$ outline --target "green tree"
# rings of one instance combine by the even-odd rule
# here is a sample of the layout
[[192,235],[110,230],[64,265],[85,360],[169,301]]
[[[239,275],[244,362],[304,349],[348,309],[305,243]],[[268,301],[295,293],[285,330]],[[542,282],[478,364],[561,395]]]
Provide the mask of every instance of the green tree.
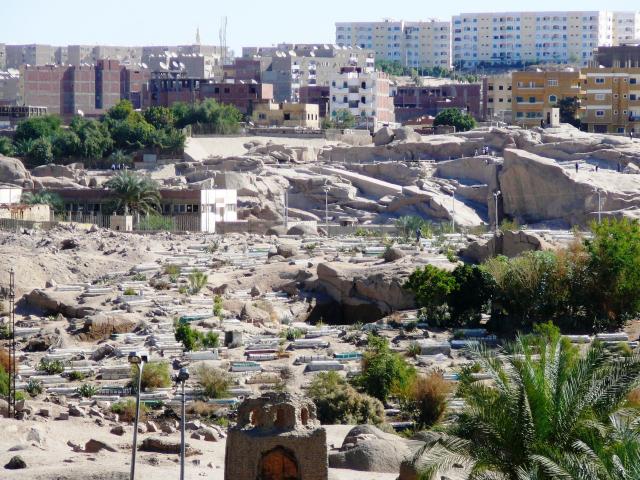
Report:
[[[141,389],[144,391],[149,388],[166,388],[171,386],[171,378],[169,366],[168,362],[158,361],[152,361],[145,364],[143,368],[141,383]],[[131,369],[132,385],[137,388],[139,375],[139,367],[133,364]]]
[[27,157],[32,165],[42,165],[52,163],[54,159],[53,151],[51,142],[48,137],[41,137],[34,140],[28,153]]
[[149,177],[144,176],[128,171],[122,171],[105,183],[105,187],[113,192],[115,198],[113,207],[115,211],[124,212],[135,212],[149,214],[157,211],[159,206],[160,196],[157,183]]
[[55,158],[66,158],[75,156],[80,154],[82,150],[82,142],[76,133],[71,130],[60,130],[51,138],[53,154]]
[[53,115],[44,115],[46,116],[34,117],[22,121],[17,125],[14,137],[14,142],[20,142],[26,140],[35,140],[43,138],[49,138],[60,131],[62,123],[60,117]]
[[13,145],[11,139],[7,137],[1,136],[0,137],[0,155],[9,156],[13,155],[14,153]]
[[[581,357],[573,346],[559,338],[551,339],[543,338],[535,339],[521,337],[509,348],[507,356],[480,348],[471,350],[472,359],[492,378],[490,382],[474,380],[471,376],[461,376],[458,393],[466,405],[452,422],[446,434],[435,436],[417,454],[425,479],[436,478],[436,472],[449,469],[455,464],[466,468],[468,478],[498,478],[510,480],[537,479],[564,479],[637,478],[617,475],[609,477],[593,473],[594,464],[613,462],[609,449],[615,446],[605,433],[611,421],[625,414],[627,395],[640,381],[640,358],[637,354],[629,358],[613,358],[602,344],[594,343]],[[587,451],[596,452],[610,458],[593,458]],[[632,414],[637,418],[638,410]]]
[[368,394],[384,402],[392,395],[405,395],[416,375],[414,368],[407,363],[403,357],[391,350],[387,339],[370,334],[368,338],[368,347],[362,358],[362,372],[354,378],[354,384]]
[[61,196],[53,192],[44,191],[30,192],[22,194],[21,202],[29,205],[44,204],[49,205],[55,213],[60,213],[64,212],[64,201]]
[[106,114],[106,118],[111,120],[122,121],[128,119],[134,112],[133,104],[128,100],[122,99],[115,105],[108,110]]
[[174,118],[172,110],[166,107],[160,106],[152,106],[144,111],[144,119],[156,129],[159,130],[173,128],[174,124]]
[[431,265],[426,265],[416,269],[409,277],[405,283],[404,288],[411,290],[414,294],[418,305],[426,309],[429,320],[437,326],[441,325],[448,320],[448,309],[447,302],[451,293],[458,288],[454,275],[450,272]]
[[356,119],[354,115],[350,111],[346,109],[343,109],[332,112],[332,116],[331,123],[333,128],[342,129],[349,129],[355,127],[356,123]]
[[576,128],[580,128],[581,122],[578,116],[580,106],[580,102],[579,98],[574,96],[575,97],[566,97],[559,99],[555,107],[559,108],[560,114],[560,121],[563,123],[567,123],[572,125],[576,127]]
[[484,268],[473,265],[460,264],[456,267],[452,273],[455,283],[454,287],[447,296],[447,301],[452,321],[451,326],[468,326],[479,325],[482,313],[488,311],[494,288],[493,279],[489,273]]
[[458,108],[447,108],[438,113],[434,120],[434,126],[444,125],[456,127],[456,131],[467,131],[476,127],[476,121],[470,114],[462,113]]
[[113,147],[113,143],[108,130],[105,124],[94,120],[88,120],[81,117],[77,116],[71,121],[70,128],[80,139],[82,144],[80,154],[87,159],[99,159],[104,158]]

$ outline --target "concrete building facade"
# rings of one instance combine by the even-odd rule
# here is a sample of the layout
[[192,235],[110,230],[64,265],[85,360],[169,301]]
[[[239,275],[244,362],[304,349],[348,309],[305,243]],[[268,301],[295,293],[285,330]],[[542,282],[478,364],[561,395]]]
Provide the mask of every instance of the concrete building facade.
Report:
[[397,88],[394,98],[395,116],[397,121],[402,123],[425,116],[435,116],[441,111],[448,108],[456,108],[470,114],[478,120],[483,120],[485,116],[485,109],[483,105],[483,89],[482,84],[447,84],[433,87],[421,86],[402,86]]
[[334,117],[342,110],[348,110],[356,119],[357,125],[374,131],[384,126],[395,123],[394,105],[390,90],[390,81],[388,76],[381,72],[376,72],[370,69],[364,70],[358,67],[344,67],[339,73],[334,75],[330,87],[330,117]]
[[56,63],[55,53],[56,47],[44,44],[31,44],[27,45],[5,45],[6,55],[6,68],[13,68],[17,69],[26,64],[33,66],[50,65]]
[[628,43],[623,45],[608,47],[599,47],[594,53],[592,64],[591,66],[596,67],[600,66],[609,68],[614,67],[640,67],[640,41],[633,43]]
[[278,103],[270,102],[256,105],[253,110],[252,121],[255,125],[263,127],[287,127],[296,128],[319,129],[320,123],[319,106],[315,104],[295,103]]
[[583,70],[586,108],[582,121],[589,132],[629,134],[631,132],[640,134],[640,67],[624,68],[588,68]]
[[408,67],[440,67],[448,69],[451,65],[451,21],[435,20],[407,22],[403,20],[397,21],[389,19],[377,22],[336,22],[336,41],[338,45],[374,50],[377,60],[397,61]]
[[2,71],[6,70],[7,66],[6,65],[6,46],[4,43],[0,43],[0,71]]
[[0,105],[14,105],[20,103],[20,84],[19,86],[20,79],[19,74],[13,69],[10,71],[4,71],[0,70]]
[[319,114],[321,118],[325,118],[329,110],[330,96],[330,86],[324,86],[317,85],[313,86],[305,86],[300,88],[299,93],[299,99],[301,103],[312,104],[318,105],[319,109]]
[[575,97],[579,99],[583,98],[582,76],[579,70],[568,69],[563,71],[539,71],[541,70],[512,72],[512,122],[519,125],[532,126],[541,126],[541,121],[546,124],[550,118],[551,110],[561,99]]
[[452,36],[453,62],[455,66],[467,68],[483,64],[500,65],[520,65],[526,63],[573,63],[586,66],[591,58],[593,49],[599,46],[615,45],[627,36],[633,35],[637,28],[634,23],[630,26],[629,21],[635,22],[637,18],[636,12],[578,11],[556,11],[554,12],[515,12],[465,13],[452,17]]
[[486,97],[487,109],[486,115],[488,120],[495,120],[509,123],[511,121],[512,105],[512,73],[498,75],[493,75],[486,77],[487,81]]

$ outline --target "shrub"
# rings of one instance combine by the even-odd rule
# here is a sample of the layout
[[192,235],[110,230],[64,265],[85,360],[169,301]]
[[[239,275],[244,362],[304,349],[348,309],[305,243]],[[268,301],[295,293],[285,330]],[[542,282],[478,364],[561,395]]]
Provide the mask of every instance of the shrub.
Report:
[[215,416],[216,412],[218,412],[221,408],[219,405],[211,404],[201,401],[196,401],[192,402],[189,402],[185,408],[187,415],[194,415],[200,417],[210,418]]
[[368,346],[363,356],[361,373],[354,378],[354,384],[360,388],[366,393],[384,402],[392,395],[400,395],[407,390],[415,376],[415,369],[411,366],[398,354],[391,351],[388,340],[369,333],[368,340]]
[[0,396],[7,397],[9,394],[9,389],[10,377],[6,370],[2,367],[0,367]]
[[210,253],[215,253],[219,248],[219,241],[217,240],[213,242],[207,247],[207,252]]
[[200,364],[194,372],[199,384],[202,388],[203,394],[206,398],[222,398],[228,394],[228,390],[231,384],[231,380],[227,373],[223,370],[208,366],[204,364]]
[[207,284],[208,280],[208,275],[198,270],[195,270],[188,276],[192,294],[198,294],[202,288]]
[[84,379],[85,378],[85,374],[82,372],[77,371],[73,371],[69,373],[69,377],[68,377],[70,381],[79,381]]
[[178,288],[178,293],[183,294],[187,294],[189,293],[189,289],[185,286],[183,285]]
[[42,382],[36,379],[32,378],[30,378],[25,389],[25,390],[30,396],[35,397],[43,392],[44,388]]
[[448,108],[441,111],[435,118],[433,124],[435,126],[443,125],[454,126],[458,132],[463,131],[467,131],[475,128],[476,124],[475,120],[471,115],[463,113],[458,108]]
[[173,219],[169,217],[165,217],[161,215],[155,214],[151,214],[141,218],[141,219],[138,225],[138,229],[144,231],[171,231],[175,229],[175,225]]
[[287,330],[281,333],[281,335],[289,341],[293,341],[302,337],[303,333],[300,329],[296,328],[288,328]]
[[90,398],[97,394],[100,390],[101,389],[97,386],[89,384],[84,384],[82,385],[76,389],[76,392],[83,398]]
[[431,265],[427,265],[423,268],[418,268],[412,273],[404,284],[404,288],[410,289],[414,294],[419,305],[427,309],[427,314],[429,319],[434,326],[439,326],[445,323],[447,319],[446,310],[447,299],[450,293],[458,287],[453,273],[447,271]]
[[[156,361],[144,364],[141,385],[142,392],[149,388],[165,388],[171,386],[171,379],[169,367],[169,364],[165,362]],[[139,371],[138,366],[133,365],[131,369],[132,377],[132,383],[135,389],[138,384]]]
[[318,417],[322,424],[380,424],[384,422],[384,407],[379,400],[368,395],[359,393],[336,372],[331,371],[327,372],[319,372],[312,381],[307,394],[316,404]]
[[175,329],[175,337],[177,341],[181,341],[187,351],[196,351],[206,347],[206,349],[213,348],[217,348],[219,345],[219,334],[210,331],[205,334],[193,328],[187,323],[179,323]]
[[181,273],[181,269],[179,266],[172,264],[166,264],[164,268],[164,273],[168,275],[178,275]]
[[215,348],[219,347],[219,334],[210,331],[203,335],[202,340],[201,339],[203,348],[207,349],[211,348]]
[[124,290],[123,295],[128,296],[133,296],[137,295],[137,293],[134,288],[130,287],[128,287]]
[[407,355],[410,357],[414,358],[418,356],[421,352],[421,348],[419,344],[417,342],[413,342],[408,346],[407,351]]
[[213,314],[218,317],[222,317],[223,307],[223,301],[221,296],[217,294],[214,298],[213,307]]
[[146,281],[147,279],[147,278],[144,274],[140,273],[136,273],[136,274],[132,276],[132,280],[135,281]]
[[[119,420],[126,422],[133,422],[135,418],[136,408],[136,401],[132,399],[128,399],[126,400],[117,402],[111,405],[111,410],[112,412],[119,415]],[[144,421],[149,411],[149,408],[145,404],[141,403],[140,406],[140,413],[139,420]]]
[[421,429],[430,428],[441,420],[446,410],[448,397],[452,393],[453,389],[452,383],[444,379],[442,372],[432,372],[426,375],[419,375],[414,381],[408,391],[408,395],[401,401],[402,410],[412,418],[416,422],[416,426]]
[[59,360],[48,360],[43,358],[38,365],[37,370],[42,371],[49,375],[53,375],[60,374],[64,371],[64,363]]
[[0,367],[3,368],[5,372],[9,372],[10,368],[10,354],[8,350],[3,348],[1,349],[0,350]]

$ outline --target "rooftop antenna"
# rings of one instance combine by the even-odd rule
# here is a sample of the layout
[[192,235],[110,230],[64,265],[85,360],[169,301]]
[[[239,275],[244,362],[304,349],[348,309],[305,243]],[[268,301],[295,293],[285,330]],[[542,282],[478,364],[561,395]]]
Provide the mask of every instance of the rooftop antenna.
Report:
[[223,16],[221,19],[221,23],[219,31],[219,36],[222,64],[227,64],[227,16]]
[[195,40],[197,45],[200,45],[201,43],[200,33],[199,31],[199,27],[198,25],[196,32],[196,36]]

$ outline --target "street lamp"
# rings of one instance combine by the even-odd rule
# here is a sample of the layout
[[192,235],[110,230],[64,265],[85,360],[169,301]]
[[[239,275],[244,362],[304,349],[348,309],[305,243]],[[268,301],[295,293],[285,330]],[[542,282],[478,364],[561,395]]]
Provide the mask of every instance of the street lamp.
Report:
[[498,221],[498,198],[501,194],[501,190],[496,190],[493,194],[495,202],[495,228],[494,230],[497,235],[499,222]]
[[182,367],[179,372],[176,378],[176,382],[181,383],[182,395],[182,401],[181,424],[181,453],[180,476],[180,480],[184,480],[185,476],[185,438],[186,410],[185,403],[186,405],[185,392],[185,383],[189,378],[189,373],[187,367]]
[[328,195],[329,189],[330,188],[325,185],[323,191],[324,189],[325,197],[325,222],[327,234],[327,237],[329,237],[329,226],[328,205]]
[[598,201],[598,223],[601,223],[601,211],[602,207],[601,200],[601,193],[600,189],[597,189]]
[[128,358],[129,363],[138,367],[138,382],[136,396],[136,410],[134,422],[132,453],[130,476],[130,480],[135,480],[135,467],[136,461],[137,441],[138,425],[140,409],[140,397],[142,378],[144,365],[148,360],[147,354],[133,351],[129,353]]
[[452,208],[451,215],[452,229],[452,233],[455,233],[455,189],[451,189],[452,201]]

